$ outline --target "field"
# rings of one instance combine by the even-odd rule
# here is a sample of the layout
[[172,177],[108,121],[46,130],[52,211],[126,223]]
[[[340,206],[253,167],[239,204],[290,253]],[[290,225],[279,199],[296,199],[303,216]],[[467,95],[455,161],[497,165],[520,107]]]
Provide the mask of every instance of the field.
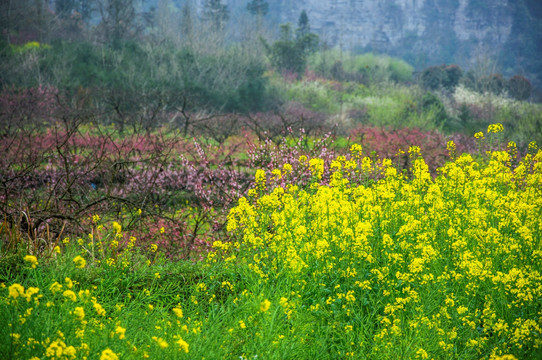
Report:
[[[384,157],[347,137],[337,138],[290,135],[261,141],[253,134],[219,143],[156,131],[144,137],[127,134],[121,136],[106,127],[51,128],[38,134],[10,137],[10,166],[5,165],[3,202],[13,209],[25,203],[19,216],[5,217],[0,230],[2,241],[0,269],[0,357],[4,359],[498,359],[540,359],[542,355],[542,152],[533,141],[524,150],[503,138],[503,125],[493,124],[460,143],[416,130],[384,131],[366,127],[363,132],[404,142]],[[411,142],[425,138],[435,141],[427,150]]]
[[[355,15],[355,29],[312,18],[324,14],[324,1],[304,10],[296,2],[255,0],[238,1],[124,0],[0,0],[0,360],[239,359],[372,359],[541,360],[542,356],[542,118],[541,7],[528,0],[483,6],[481,1],[399,2],[363,2],[364,18],[386,20],[372,37]],[[404,22],[402,8],[423,8],[423,23]],[[297,23],[278,24],[294,9],[301,10]],[[356,2],[336,1],[329,5],[333,12]]]

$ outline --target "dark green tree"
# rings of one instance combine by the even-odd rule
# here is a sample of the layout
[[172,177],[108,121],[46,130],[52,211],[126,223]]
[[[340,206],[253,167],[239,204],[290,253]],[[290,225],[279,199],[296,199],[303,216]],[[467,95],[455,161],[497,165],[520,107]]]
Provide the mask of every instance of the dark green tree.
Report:
[[497,73],[498,74],[491,74],[490,76],[486,76],[479,79],[477,85],[479,91],[484,92],[489,92],[498,95],[500,95],[506,88],[507,83],[506,82],[502,75]]
[[296,30],[296,39],[297,47],[300,48],[303,55],[305,57],[312,53],[316,52],[318,50],[319,40],[318,36],[311,32],[308,15],[304,9],[300,15],[298,21],[298,26]]
[[[297,28],[295,39],[290,24],[281,24],[279,40],[270,45],[263,41],[263,43],[271,62],[276,69],[283,71],[288,71],[300,74],[305,70],[307,58],[310,54],[317,50],[318,44],[318,36],[309,32],[305,34],[305,30],[310,30],[307,17],[307,23],[304,19],[300,24],[304,27],[300,32]],[[302,13],[301,20],[307,16]]]
[[227,5],[222,4],[221,0],[206,0],[204,5],[203,12],[203,20],[211,25],[212,29],[217,32],[223,31],[225,24],[229,18],[229,10]]
[[181,19],[180,30],[183,42],[187,44],[192,44],[193,38],[193,25],[194,27],[193,21],[192,8],[188,0],[183,6],[181,10]]
[[435,90],[440,88],[443,82],[446,77],[446,74],[442,66],[432,66],[427,68],[422,71],[420,79],[423,87],[428,90]]
[[78,9],[78,5],[79,5],[77,0],[56,0],[55,4],[55,8],[56,14],[62,18],[65,18],[70,17],[73,11],[77,11]]
[[303,71],[305,66],[305,59],[301,50],[293,37],[291,26],[290,24],[284,24],[280,26],[280,38],[271,45],[268,45],[264,40],[263,42],[268,55],[273,66],[279,70],[299,73]]
[[436,90],[440,88],[444,88],[449,90],[453,90],[458,84],[463,75],[463,72],[459,66],[455,65],[441,65],[437,66],[432,66],[427,68],[422,71],[421,76],[421,82],[424,88],[428,90]]
[[56,21],[54,16],[49,10],[50,5],[48,1],[44,0],[0,0],[0,37],[4,39],[9,44],[13,42],[17,43],[29,41],[37,41],[41,42],[50,40],[48,37],[54,28]]
[[298,21],[298,26],[296,32],[296,37],[297,39],[301,38],[310,34],[310,26],[308,16],[305,10],[303,10],[300,15]]
[[516,75],[508,80],[508,87],[509,95],[514,98],[518,100],[527,100],[531,96],[532,90],[532,86],[528,79],[520,75]]
[[450,90],[452,90],[458,85],[460,80],[463,75],[463,72],[461,68],[457,65],[450,65],[444,67],[445,77],[443,80],[442,86]]
[[263,17],[264,16],[268,13],[269,9],[269,4],[264,0],[251,0],[247,5],[247,9],[252,15],[257,16]]
[[430,92],[426,92],[423,96],[421,100],[421,110],[425,112],[432,112],[433,116],[433,120],[436,125],[439,126],[445,125],[448,119],[448,115],[447,114],[444,106],[440,99],[437,96]]
[[102,21],[100,25],[102,29],[105,40],[116,44],[131,37],[137,33],[138,28],[138,24],[136,19],[135,0],[98,0],[97,3]]
[[4,1],[0,1],[0,36],[4,39],[8,45],[12,43],[12,37],[24,29],[28,29],[31,22],[33,22],[34,9],[30,0],[6,0]]

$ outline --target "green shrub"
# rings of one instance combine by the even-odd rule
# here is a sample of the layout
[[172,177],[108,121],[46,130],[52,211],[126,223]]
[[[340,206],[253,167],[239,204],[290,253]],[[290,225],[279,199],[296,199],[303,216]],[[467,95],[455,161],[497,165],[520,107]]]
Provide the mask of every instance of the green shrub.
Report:
[[344,53],[338,50],[328,50],[315,53],[309,58],[308,62],[311,69],[324,76],[333,78],[340,81],[355,81],[367,84],[380,83],[390,81],[398,83],[409,82],[412,78],[413,67],[402,60],[383,55],[377,55],[370,53],[355,55],[348,53]]
[[531,95],[532,90],[532,86],[528,79],[520,75],[516,75],[508,80],[507,88],[510,96],[518,100],[527,100]]
[[297,82],[290,87],[287,92],[287,99],[300,103],[314,111],[318,111],[328,113],[333,113],[339,111],[339,103],[335,93],[321,82],[317,81],[308,82],[302,81],[304,82]]

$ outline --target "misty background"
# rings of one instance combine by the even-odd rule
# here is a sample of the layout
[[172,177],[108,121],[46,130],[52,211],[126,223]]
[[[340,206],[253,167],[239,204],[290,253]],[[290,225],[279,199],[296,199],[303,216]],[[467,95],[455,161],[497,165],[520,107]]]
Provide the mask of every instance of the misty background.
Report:
[[[176,126],[188,134],[200,120],[225,113],[248,114],[286,111],[294,103],[333,123],[346,128],[361,124],[414,126],[424,128],[468,132],[484,124],[511,118],[510,110],[523,120],[525,111],[506,105],[506,111],[496,112],[495,100],[481,95],[486,94],[509,101],[540,102],[542,74],[542,2],[535,0],[508,1],[450,0],[330,0],[267,1],[263,0],[3,0],[0,4],[0,86],[4,99],[18,97],[21,103],[44,103],[39,97],[64,99],[67,107],[84,109],[93,120],[123,128],[137,125],[147,129],[166,123]],[[13,116],[7,110],[1,113],[7,128]],[[227,125],[218,132],[227,137]]]
[[[296,23],[301,12],[306,9],[312,30],[319,36],[322,47],[334,47],[359,53],[370,51],[400,57],[417,69],[438,64],[457,64],[468,69],[510,75],[518,73],[526,76],[539,87],[542,70],[542,2],[535,0],[510,1],[506,0],[485,1],[475,0],[376,0],[355,1],[287,0],[268,1],[266,9],[257,20],[247,9],[248,0],[224,0],[219,3],[225,7],[226,15],[222,20],[220,32],[226,43],[241,42],[253,36],[256,26],[259,34],[271,39],[278,37],[278,25],[285,23]],[[3,0],[1,7],[1,26],[3,41],[19,43],[31,40],[50,41],[61,38],[92,39],[96,41],[114,41],[116,37],[151,38],[160,41],[167,39],[180,42],[186,41],[188,27],[196,33],[210,16],[206,8],[214,1],[198,0]]]

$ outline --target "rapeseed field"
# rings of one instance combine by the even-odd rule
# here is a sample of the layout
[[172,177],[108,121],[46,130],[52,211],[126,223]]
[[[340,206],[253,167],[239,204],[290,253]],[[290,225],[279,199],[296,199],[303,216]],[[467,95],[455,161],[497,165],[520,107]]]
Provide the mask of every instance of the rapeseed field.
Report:
[[[347,156],[340,156],[331,162],[303,156],[276,169],[256,170],[254,187],[230,211],[227,225],[232,241],[215,241],[202,260],[170,262],[160,254],[160,247],[138,248],[136,237],[125,233],[119,223],[106,221],[94,214],[92,232],[82,239],[65,239],[49,255],[21,254],[24,264],[10,282],[0,284],[0,355],[6,359],[484,359],[542,359],[542,151],[533,142],[525,154],[519,155],[514,143],[471,154],[456,154],[454,142],[449,143],[450,160],[432,176],[423,158],[423,148],[411,147],[408,152],[412,167],[400,172],[390,160],[372,157],[355,143]],[[475,138],[490,143],[503,129],[496,123]],[[290,180],[293,171],[309,169],[311,176],[304,184]]]

